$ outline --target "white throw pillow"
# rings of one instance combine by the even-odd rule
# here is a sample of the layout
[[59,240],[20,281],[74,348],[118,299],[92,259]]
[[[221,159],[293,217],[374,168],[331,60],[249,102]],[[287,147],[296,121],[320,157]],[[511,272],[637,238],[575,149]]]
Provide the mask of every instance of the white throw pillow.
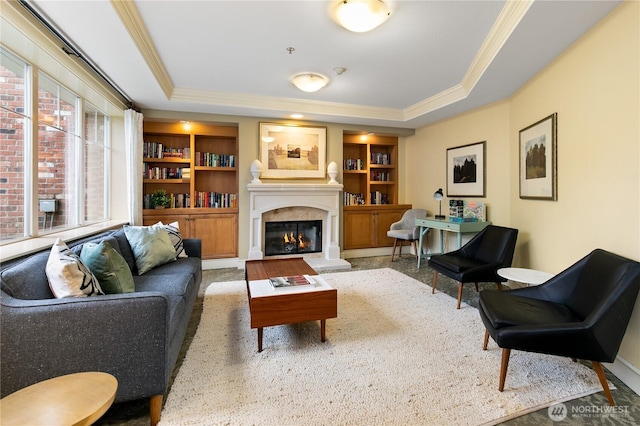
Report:
[[156,225],[163,226],[169,235],[171,241],[176,251],[178,258],[188,257],[184,250],[183,244],[183,240],[180,233],[179,224],[177,221],[165,225],[161,221],[155,224]]
[[46,267],[46,273],[51,290],[56,298],[73,297],[84,297],[104,294],[97,279],[87,266],[80,260],[79,256],[72,251],[62,240],[58,238],[52,247]]

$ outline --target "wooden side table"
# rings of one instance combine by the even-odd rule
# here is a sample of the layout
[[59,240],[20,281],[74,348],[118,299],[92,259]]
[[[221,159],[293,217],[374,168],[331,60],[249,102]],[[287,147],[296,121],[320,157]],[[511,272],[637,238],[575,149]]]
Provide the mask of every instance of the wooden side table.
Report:
[[100,372],[81,372],[49,379],[32,385],[15,392],[5,397],[0,400],[0,424],[4,426],[17,425],[91,425],[96,421],[109,409],[115,398],[117,387],[117,381],[115,377],[109,374]]

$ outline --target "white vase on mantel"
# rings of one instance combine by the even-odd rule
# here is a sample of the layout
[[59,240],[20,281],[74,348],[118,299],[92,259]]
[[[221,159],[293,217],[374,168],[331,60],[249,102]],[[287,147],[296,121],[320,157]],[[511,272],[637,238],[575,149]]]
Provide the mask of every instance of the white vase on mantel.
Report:
[[327,168],[327,172],[330,178],[328,184],[336,184],[340,183],[336,180],[336,178],[338,174],[338,166],[334,161],[330,162]]
[[261,174],[263,169],[262,168],[262,163],[257,159],[256,159],[251,163],[250,168],[250,172],[253,178],[251,182],[251,183],[255,184],[262,183],[260,179]]

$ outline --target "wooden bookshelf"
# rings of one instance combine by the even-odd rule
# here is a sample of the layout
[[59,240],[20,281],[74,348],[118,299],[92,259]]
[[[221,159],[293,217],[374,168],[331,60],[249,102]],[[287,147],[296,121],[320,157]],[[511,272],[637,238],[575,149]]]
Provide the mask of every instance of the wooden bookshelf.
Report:
[[[146,226],[159,222],[167,223],[178,221],[181,233],[185,238],[193,237],[202,239],[202,257],[206,259],[237,257],[238,215],[238,127],[191,123],[145,122],[143,132],[144,140],[143,177],[143,221]],[[150,202],[150,194],[162,188],[170,195],[172,201],[170,208],[156,209]]]
[[391,223],[398,221],[406,210],[410,209],[412,205],[398,204],[398,138],[390,136],[343,134],[343,182],[344,186],[343,199],[343,243],[344,249],[355,249],[391,246],[394,241],[385,235]]

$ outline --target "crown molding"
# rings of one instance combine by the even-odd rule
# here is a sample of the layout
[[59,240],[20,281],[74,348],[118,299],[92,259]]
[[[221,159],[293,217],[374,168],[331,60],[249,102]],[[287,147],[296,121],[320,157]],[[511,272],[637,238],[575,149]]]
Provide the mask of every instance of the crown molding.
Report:
[[497,19],[484,41],[466,73],[461,83],[467,93],[470,93],[494,59],[526,14],[533,3],[533,0],[526,1],[516,0],[508,0]]
[[298,111],[302,113],[321,114],[354,118],[375,119],[403,122],[416,118],[467,98],[477,83],[532,5],[534,0],[508,0],[496,20],[460,83],[428,98],[403,109],[382,108],[338,103],[242,94],[214,91],[205,91],[174,87],[170,77],[164,66],[134,2],[123,0],[110,0],[112,4],[165,94],[168,100],[251,109],[262,109],[284,111]]
[[402,110],[396,109],[372,107],[368,106],[311,100],[251,95],[247,94],[179,88],[175,88],[170,99],[172,101],[194,102],[203,104],[218,105],[241,108],[275,110],[288,112],[293,111],[304,113],[308,113],[344,116],[354,118],[379,119],[404,122],[404,115]]
[[120,0],[111,0],[111,4],[149,67],[168,100],[174,90],[174,86],[170,76],[165,67],[136,6],[134,1]]

